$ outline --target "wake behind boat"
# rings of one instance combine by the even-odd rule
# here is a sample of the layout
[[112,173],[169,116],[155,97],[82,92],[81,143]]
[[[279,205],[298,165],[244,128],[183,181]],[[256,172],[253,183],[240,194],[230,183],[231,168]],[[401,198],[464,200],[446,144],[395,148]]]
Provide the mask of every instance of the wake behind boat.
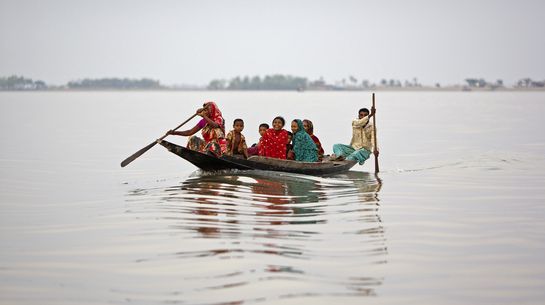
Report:
[[347,171],[353,167],[357,162],[352,160],[316,162],[305,162],[290,160],[286,160],[257,156],[253,156],[247,159],[236,158],[225,155],[219,158],[213,155],[192,150],[164,140],[160,140],[159,143],[173,153],[191,163],[202,170],[207,171],[214,171],[231,169],[252,170],[262,170],[286,172],[293,173],[318,176],[342,173]]

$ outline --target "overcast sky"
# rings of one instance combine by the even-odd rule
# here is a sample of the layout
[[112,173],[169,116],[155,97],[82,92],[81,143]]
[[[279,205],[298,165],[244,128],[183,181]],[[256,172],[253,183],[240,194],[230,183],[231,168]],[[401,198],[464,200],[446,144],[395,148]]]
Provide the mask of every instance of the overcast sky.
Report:
[[461,83],[467,77],[483,77],[490,81],[502,78],[507,84],[523,77],[545,80],[545,0],[491,1],[416,1],[294,1],[271,0],[267,1],[178,1],[52,0],[46,1],[0,0],[0,76],[16,74],[56,84],[87,77],[148,77],[160,80],[164,84],[207,84],[212,78],[229,78],[240,75],[290,74],[314,79],[322,76],[330,82],[351,76],[378,82],[381,78],[406,80],[416,77],[424,84],[439,82],[443,84]]

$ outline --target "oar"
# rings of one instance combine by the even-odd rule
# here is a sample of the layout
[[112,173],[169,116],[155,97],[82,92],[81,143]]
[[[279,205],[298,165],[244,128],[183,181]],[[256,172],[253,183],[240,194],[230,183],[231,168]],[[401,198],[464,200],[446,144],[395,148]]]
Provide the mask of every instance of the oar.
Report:
[[[141,149],[123,161],[121,163],[121,167],[124,167],[130,163],[150,149],[162,140],[169,135],[168,131],[165,135]],[[180,128],[196,116],[198,114],[194,114],[189,118],[174,129],[172,130],[176,130]]]
[[[372,106],[375,110],[375,114],[373,116],[373,134],[375,146],[374,149],[378,151],[377,137],[376,134],[376,117],[375,98],[375,93],[373,93],[372,96]],[[378,157],[375,153],[374,155],[375,159],[375,173],[377,173],[379,172],[379,168]]]

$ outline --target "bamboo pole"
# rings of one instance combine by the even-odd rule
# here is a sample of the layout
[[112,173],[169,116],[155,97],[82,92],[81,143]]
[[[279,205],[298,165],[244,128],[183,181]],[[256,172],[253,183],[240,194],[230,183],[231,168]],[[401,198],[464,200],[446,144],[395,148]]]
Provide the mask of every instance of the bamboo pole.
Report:
[[375,158],[375,173],[379,173],[379,166],[378,159],[378,155],[374,153],[374,151],[378,151],[378,146],[376,132],[376,117],[375,98],[375,93],[373,93],[372,96],[372,109],[375,109],[375,113],[373,116],[373,132],[374,144],[374,149],[373,153]]

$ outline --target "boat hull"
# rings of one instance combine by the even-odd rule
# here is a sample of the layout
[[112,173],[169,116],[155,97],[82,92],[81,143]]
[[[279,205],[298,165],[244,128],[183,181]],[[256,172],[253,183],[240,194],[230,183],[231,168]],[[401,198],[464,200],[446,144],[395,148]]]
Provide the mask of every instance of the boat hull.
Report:
[[219,158],[211,155],[191,150],[164,140],[159,143],[171,152],[188,161],[197,167],[205,171],[212,171],[232,169],[249,170],[259,170],[276,171],[293,173],[319,176],[342,173],[347,171],[354,166],[357,162],[348,160],[342,161],[308,162],[304,162],[255,156],[245,159],[227,156]]

